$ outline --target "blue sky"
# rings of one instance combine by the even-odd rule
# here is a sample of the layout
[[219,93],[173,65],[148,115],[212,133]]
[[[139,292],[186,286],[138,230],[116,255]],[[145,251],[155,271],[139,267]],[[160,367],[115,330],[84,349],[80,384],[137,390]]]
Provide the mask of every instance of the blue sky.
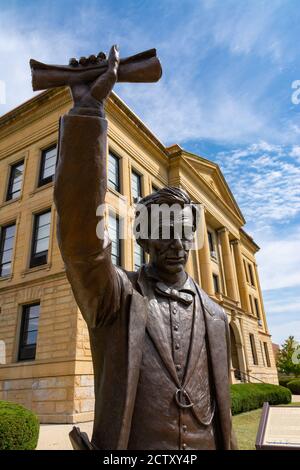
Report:
[[300,341],[300,106],[292,103],[292,82],[300,79],[299,4],[298,0],[215,0],[87,1],[51,0],[6,1],[0,0],[0,79],[6,84],[6,104],[0,104],[0,115],[32,96],[28,63],[30,57],[51,63],[66,63],[68,57],[86,55],[108,49],[114,43],[119,43],[122,57],[153,47],[157,48],[163,67],[163,78],[158,84],[118,85],[116,91],[162,141],[166,145],[176,142],[185,148],[219,164],[247,220],[246,229],[262,248],[257,256],[269,326],[275,342],[281,343],[291,333]]

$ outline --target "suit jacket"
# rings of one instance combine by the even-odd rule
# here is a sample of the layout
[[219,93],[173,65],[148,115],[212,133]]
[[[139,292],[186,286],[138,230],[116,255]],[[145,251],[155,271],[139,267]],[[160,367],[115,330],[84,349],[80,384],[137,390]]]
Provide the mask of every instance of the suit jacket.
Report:
[[[148,299],[145,293],[145,280],[142,269],[139,273],[129,273],[114,267],[111,261],[111,245],[106,232],[103,239],[99,240],[96,234],[96,226],[99,222],[96,212],[98,207],[105,200],[106,184],[107,121],[93,116],[68,115],[63,117],[60,124],[59,157],[55,180],[54,196],[58,214],[58,241],[66,269],[66,273],[72,287],[75,298],[89,328],[95,380],[95,416],[92,442],[98,449],[127,449],[139,375],[148,310]],[[201,288],[197,286],[204,313],[208,347],[208,354],[212,372],[216,399],[216,410],[223,449],[236,448],[231,421],[229,385],[230,345],[227,317],[223,309],[209,298]]]

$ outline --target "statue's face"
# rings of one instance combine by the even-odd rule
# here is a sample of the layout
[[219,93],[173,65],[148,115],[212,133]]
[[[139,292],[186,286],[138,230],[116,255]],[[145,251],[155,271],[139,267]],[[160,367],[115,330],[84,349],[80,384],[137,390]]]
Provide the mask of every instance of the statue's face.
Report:
[[[150,260],[150,264],[154,265],[157,270],[166,273],[174,274],[184,270],[193,240],[193,233],[192,229],[193,223],[193,217],[191,207],[184,207],[178,215],[178,220],[169,222],[166,226],[166,221],[161,220],[157,228],[157,236],[150,238],[147,243]],[[165,238],[164,234],[169,233],[169,237]]]

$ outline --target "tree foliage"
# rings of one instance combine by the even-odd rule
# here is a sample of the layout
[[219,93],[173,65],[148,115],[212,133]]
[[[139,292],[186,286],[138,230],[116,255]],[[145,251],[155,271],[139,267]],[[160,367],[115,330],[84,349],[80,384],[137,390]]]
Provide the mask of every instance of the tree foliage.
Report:
[[280,372],[287,374],[291,374],[297,377],[300,376],[300,344],[294,340],[294,336],[289,336],[284,342],[279,351],[277,359],[277,367]]

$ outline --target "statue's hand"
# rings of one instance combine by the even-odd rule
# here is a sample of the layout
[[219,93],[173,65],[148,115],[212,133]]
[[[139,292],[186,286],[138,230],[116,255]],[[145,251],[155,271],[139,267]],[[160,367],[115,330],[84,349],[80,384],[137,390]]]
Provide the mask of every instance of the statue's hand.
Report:
[[[116,83],[119,63],[119,51],[118,46],[115,45],[111,47],[108,59],[108,68],[105,73],[101,74],[94,82],[83,82],[70,85],[74,106],[70,111],[70,114],[84,114],[97,115],[104,118],[104,102],[112,90],[115,83]],[[86,66],[96,61],[95,55],[88,58],[81,57],[80,61],[81,65]],[[76,59],[71,59],[71,61],[76,61]]]

